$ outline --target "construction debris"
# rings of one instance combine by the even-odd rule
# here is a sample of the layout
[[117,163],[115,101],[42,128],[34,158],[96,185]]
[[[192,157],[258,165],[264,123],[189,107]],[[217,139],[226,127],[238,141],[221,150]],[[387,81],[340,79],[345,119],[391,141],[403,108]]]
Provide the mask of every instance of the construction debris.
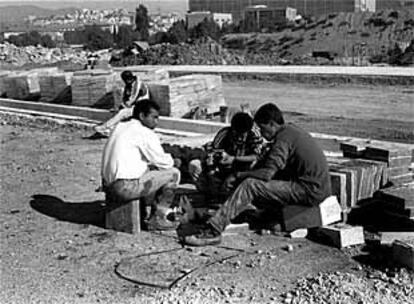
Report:
[[37,46],[18,47],[7,42],[0,43],[0,63],[4,63],[16,66],[21,66],[32,63],[39,64],[48,64],[60,62],[70,62],[73,64],[81,64],[83,65],[87,63],[87,52],[82,50],[77,50],[69,48],[48,48]]

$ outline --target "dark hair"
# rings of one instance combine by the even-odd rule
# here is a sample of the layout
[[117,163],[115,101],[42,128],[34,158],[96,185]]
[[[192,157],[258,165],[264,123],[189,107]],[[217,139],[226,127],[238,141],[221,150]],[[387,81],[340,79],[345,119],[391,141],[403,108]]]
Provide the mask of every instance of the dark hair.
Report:
[[121,74],[121,79],[124,81],[131,79],[134,79],[135,77],[131,71],[127,70],[125,72],[124,70]]
[[243,112],[237,112],[233,117],[231,121],[231,129],[239,133],[244,133],[252,129],[253,125],[253,121],[252,117],[248,114]]
[[146,116],[150,113],[151,109],[153,109],[159,112],[160,111],[160,107],[155,101],[147,99],[144,99],[135,104],[133,111],[133,118],[138,119],[139,119],[139,114],[142,113]]
[[258,124],[267,124],[271,121],[273,121],[280,125],[284,125],[284,120],[283,115],[281,111],[276,105],[272,103],[268,103],[260,107],[256,112],[254,117],[254,121]]

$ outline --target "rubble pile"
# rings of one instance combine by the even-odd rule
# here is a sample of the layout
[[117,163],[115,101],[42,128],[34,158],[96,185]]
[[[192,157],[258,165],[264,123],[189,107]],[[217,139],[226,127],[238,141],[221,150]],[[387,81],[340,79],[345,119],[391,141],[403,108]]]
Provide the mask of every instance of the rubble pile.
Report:
[[184,43],[175,45],[166,43],[155,45],[147,50],[137,55],[130,55],[123,58],[119,61],[111,64],[119,66],[128,65],[187,65],[258,65],[283,64],[287,61],[278,56],[278,54],[271,51],[258,52],[249,50],[232,50],[224,48],[218,43],[212,40],[208,40],[205,42],[195,42],[190,44]]
[[304,278],[297,281],[295,289],[283,295],[284,299],[283,303],[291,304],[304,303],[310,304],[315,303],[321,304],[326,303],[332,304],[339,303],[360,304],[377,303],[381,304],[394,303],[412,303],[414,291],[414,277],[402,268],[399,272],[394,272],[386,273],[378,271],[370,271],[365,278],[352,273],[344,273],[340,272],[330,273],[321,273],[314,277]]
[[37,46],[18,47],[5,41],[4,43],[0,44],[0,64],[10,64],[16,66],[22,66],[29,63],[38,64],[49,64],[67,61],[74,63],[87,64],[87,53],[84,51],[80,51],[69,48],[48,48]]

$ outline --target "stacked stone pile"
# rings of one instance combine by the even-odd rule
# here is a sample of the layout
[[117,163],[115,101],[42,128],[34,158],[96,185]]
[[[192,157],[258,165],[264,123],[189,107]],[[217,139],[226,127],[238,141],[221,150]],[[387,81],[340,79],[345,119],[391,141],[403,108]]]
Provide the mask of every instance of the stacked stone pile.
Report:
[[113,92],[114,72],[107,70],[86,70],[88,71],[74,72],[72,79],[72,104],[80,106],[93,106],[101,102],[104,102],[104,99],[111,97],[107,96]]
[[17,66],[21,66],[32,63],[37,64],[48,64],[67,61],[74,63],[86,64],[87,62],[86,58],[87,54],[85,51],[76,51],[72,49],[51,48],[51,49],[39,46],[18,47],[5,41],[4,43],[0,44],[0,64],[9,64]]
[[9,98],[23,100],[27,100],[35,97],[40,95],[40,91],[39,78],[40,76],[52,74],[56,72],[58,68],[44,68],[40,69],[36,69],[28,71],[10,73],[7,77],[4,78],[5,93]]
[[160,114],[165,116],[182,117],[189,113],[192,110],[198,108],[209,113],[219,112],[221,106],[226,106],[222,90],[222,80],[220,75],[187,75],[158,82],[153,82],[149,83],[149,86],[151,97],[160,104],[161,108]]
[[70,90],[71,83],[72,77],[72,73],[59,72],[49,75],[40,76],[39,81],[41,96],[40,100],[44,102],[53,102],[64,94],[64,92]]

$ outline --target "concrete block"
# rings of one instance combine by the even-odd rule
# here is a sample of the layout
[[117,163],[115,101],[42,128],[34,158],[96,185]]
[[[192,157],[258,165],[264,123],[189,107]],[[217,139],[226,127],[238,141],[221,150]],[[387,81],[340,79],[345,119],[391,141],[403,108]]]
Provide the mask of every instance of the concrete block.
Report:
[[338,248],[342,248],[365,243],[363,230],[363,226],[351,226],[346,224],[340,223],[342,224],[337,224],[333,225],[320,227],[317,232],[320,235],[331,243]]
[[343,210],[346,210],[348,205],[346,187],[346,175],[345,173],[329,171],[331,183],[332,193],[332,194],[339,198],[339,202]]
[[230,223],[223,232],[222,234],[225,236],[226,235],[230,235],[245,234],[249,232],[250,231],[248,223],[244,223],[236,224]]
[[120,232],[124,232],[133,234],[137,234],[141,232],[141,219],[140,200],[135,200],[128,203],[112,209],[107,212],[105,216],[105,228],[115,230]]
[[304,228],[309,228],[323,226],[331,224],[336,222],[341,221],[341,214],[342,212],[340,204],[335,196],[331,196],[326,199],[318,206],[310,207],[298,205],[290,205],[283,208],[282,213],[283,222],[282,224],[284,231],[290,232],[297,229]]
[[414,270],[414,242],[410,242],[400,241],[398,240],[393,242],[392,247],[392,252],[393,260],[398,264],[406,267],[410,269]]
[[397,240],[402,241],[414,241],[414,232],[381,232],[379,233],[380,237],[380,240],[381,244],[391,244],[395,241]]
[[377,191],[374,195],[375,197],[380,199],[386,202],[394,205],[397,209],[401,210],[414,207],[414,185],[407,185],[405,186],[397,186],[391,187]]
[[351,208],[356,205],[356,204],[358,200],[357,177],[357,173],[355,169],[351,168],[347,168],[342,166],[336,166],[338,167],[330,168],[330,171],[335,172],[342,173],[346,175],[346,196],[347,208]]
[[308,229],[306,228],[300,228],[302,229],[297,229],[293,231],[290,232],[289,235],[290,238],[305,238],[308,234]]
[[148,84],[151,97],[161,106],[160,114],[165,116],[182,117],[196,109],[205,110],[209,113],[219,112],[221,106],[226,106],[222,90],[222,83],[221,76],[215,75],[201,74],[199,75],[189,75],[178,77],[156,82],[151,82]]

